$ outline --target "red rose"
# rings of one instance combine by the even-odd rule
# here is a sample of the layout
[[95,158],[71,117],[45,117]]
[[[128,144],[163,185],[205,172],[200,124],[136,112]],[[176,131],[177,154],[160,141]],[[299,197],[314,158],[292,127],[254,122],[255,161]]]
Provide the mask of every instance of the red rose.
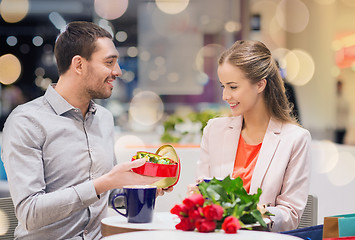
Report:
[[181,204],[176,204],[170,211],[170,213],[177,215],[180,217],[187,217],[188,215],[188,213],[189,209],[185,206],[187,205]]
[[181,218],[180,224],[179,222],[175,227],[176,229],[186,231],[193,231],[195,228],[195,222],[189,218]]
[[239,221],[236,217],[232,216],[227,216],[229,217],[226,217],[222,225],[222,229],[226,232],[224,233],[237,233],[237,230],[241,228]]
[[197,208],[191,208],[188,212],[188,216],[190,219],[197,220],[201,218],[202,218],[201,211],[202,213],[202,211],[201,207]]
[[223,207],[219,206],[221,205],[214,204],[210,204],[212,205],[208,205],[204,207],[203,208],[203,214],[206,219],[211,220],[218,220],[222,219],[224,211]]
[[196,227],[199,232],[213,232],[215,230],[216,226],[216,222],[214,221],[209,220],[202,218],[204,219],[201,219],[197,221],[196,222]]
[[189,209],[194,207],[197,206],[202,206],[204,202],[204,199],[202,195],[200,194],[194,194],[189,197],[184,199],[183,202]]

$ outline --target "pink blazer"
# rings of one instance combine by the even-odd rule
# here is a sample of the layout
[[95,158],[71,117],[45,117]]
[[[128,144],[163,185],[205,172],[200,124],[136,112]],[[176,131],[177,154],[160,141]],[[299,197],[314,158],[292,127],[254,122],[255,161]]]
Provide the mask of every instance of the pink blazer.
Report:
[[[274,222],[271,230],[276,232],[289,230],[297,228],[302,214],[306,205],[309,186],[310,164],[310,151],[311,137],[308,131],[294,124],[287,123],[285,124],[271,118],[263,140],[259,155],[251,181],[250,194],[256,193],[258,188],[262,188],[262,193],[259,204],[269,204],[268,210],[276,216],[270,217]],[[197,177],[216,177],[223,178],[228,175],[232,175],[238,143],[242,126],[242,116],[236,117],[227,117],[211,119],[205,128],[202,139],[200,151],[200,159],[197,165]]]

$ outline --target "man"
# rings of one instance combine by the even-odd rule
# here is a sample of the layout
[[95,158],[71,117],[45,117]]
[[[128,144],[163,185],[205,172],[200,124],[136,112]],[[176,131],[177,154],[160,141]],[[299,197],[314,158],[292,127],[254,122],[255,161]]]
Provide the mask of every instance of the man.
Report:
[[144,159],[117,165],[114,155],[114,127],[112,114],[104,108],[94,103],[91,99],[101,99],[110,97],[113,87],[113,82],[122,72],[117,62],[119,55],[112,41],[111,35],[105,30],[92,23],[86,22],[71,22],[58,38],[55,45],[55,53],[59,75],[57,84],[49,87],[43,96],[16,108],[7,119],[3,132],[2,158],[7,172],[10,190],[19,224],[15,231],[15,239],[100,239],[100,222],[106,213],[109,190],[123,187],[124,185],[149,184],[161,179],[134,174],[130,169],[144,164]]

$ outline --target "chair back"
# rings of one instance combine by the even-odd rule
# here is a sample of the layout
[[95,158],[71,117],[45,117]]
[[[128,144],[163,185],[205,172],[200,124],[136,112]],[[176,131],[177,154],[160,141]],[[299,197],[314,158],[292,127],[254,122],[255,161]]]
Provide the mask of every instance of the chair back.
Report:
[[318,198],[312,195],[308,195],[307,203],[305,209],[305,210],[301,218],[300,223],[298,227],[299,229],[313,226],[317,225],[318,206]]
[[4,198],[0,198],[0,240],[5,240],[14,239],[14,232],[16,227],[18,223],[17,219],[15,215],[14,206],[11,197],[8,197]]

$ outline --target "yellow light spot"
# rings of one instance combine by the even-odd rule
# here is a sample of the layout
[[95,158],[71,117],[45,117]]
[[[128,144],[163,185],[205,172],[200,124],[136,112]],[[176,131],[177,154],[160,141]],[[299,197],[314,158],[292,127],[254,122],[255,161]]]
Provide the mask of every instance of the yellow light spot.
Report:
[[314,74],[315,70],[315,66],[313,58],[306,52],[302,50],[296,49],[286,55],[287,66],[286,69],[286,73],[288,81],[295,85],[301,86],[307,84],[312,78]]
[[285,30],[292,33],[297,33],[301,32],[307,27],[309,20],[309,11],[307,7],[302,1],[298,0],[281,0],[277,7],[276,14],[276,18],[281,27]]
[[189,0],[157,0],[155,1],[158,8],[163,12],[169,14],[177,14],[185,10],[187,7],[189,3]]
[[216,63],[217,63],[218,58],[220,55],[225,49],[224,47],[218,44],[210,44],[203,46],[197,53],[195,61],[197,69],[201,72],[204,72],[204,62],[207,61],[211,60],[211,62]]
[[15,23],[20,21],[27,15],[29,8],[29,1],[27,0],[2,0],[0,7],[0,13],[5,22],[11,23]]
[[142,91],[134,96],[130,104],[129,113],[133,120],[138,123],[145,126],[151,126],[155,124],[162,118],[164,111],[164,106],[162,101],[160,97],[156,93],[149,91]]
[[228,32],[237,32],[241,30],[241,24],[235,21],[228,21],[225,25],[225,30]]
[[94,4],[95,12],[101,17],[105,19],[110,20],[116,19],[122,16],[126,11],[128,7],[128,0],[95,0]]
[[8,85],[13,83],[18,79],[21,74],[22,70],[20,61],[17,57],[11,54],[7,54],[0,57],[0,82],[6,85]]
[[348,184],[354,180],[355,176],[354,174],[355,170],[355,159],[351,153],[347,152],[340,152],[339,155],[339,160],[336,164],[332,171],[328,172],[327,175],[328,179],[336,186],[343,186]]
[[137,149],[133,148],[130,148],[130,146],[139,146],[141,150],[145,148],[145,144],[143,140],[137,136],[133,135],[123,135],[117,139],[115,143],[114,148],[115,155],[117,159],[120,159],[120,161],[130,161],[131,159],[126,157],[128,156],[133,157],[136,153]]
[[315,171],[319,173],[327,173],[333,170],[337,164],[339,160],[339,154],[336,146],[333,142],[329,141],[315,141],[312,145],[312,149],[313,153],[312,154],[317,157],[313,158],[312,166],[314,170]]
[[335,3],[337,1],[335,0],[314,0],[315,2],[321,5],[330,5]]

